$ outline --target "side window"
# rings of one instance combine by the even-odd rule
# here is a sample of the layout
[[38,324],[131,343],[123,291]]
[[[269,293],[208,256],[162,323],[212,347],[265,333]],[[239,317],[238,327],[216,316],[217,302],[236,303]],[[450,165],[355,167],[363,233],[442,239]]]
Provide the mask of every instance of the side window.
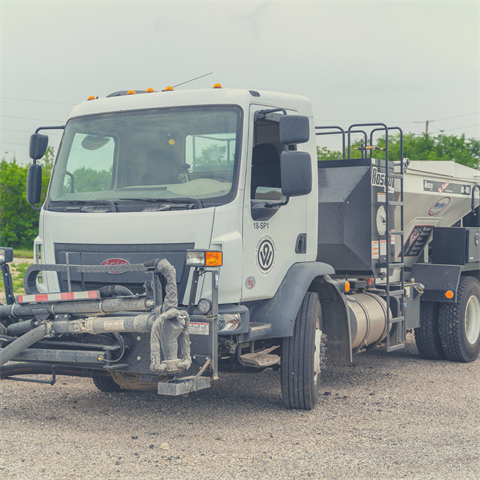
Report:
[[259,120],[254,124],[254,140],[255,144],[253,148],[252,155],[251,184],[251,199],[266,200],[278,200],[282,198],[281,189],[280,162],[280,153],[283,149],[279,136],[279,122]]
[[111,137],[90,135],[77,133],[73,140],[69,156],[63,184],[63,194],[78,192],[92,192],[110,190],[112,186],[113,167],[115,148],[115,140]]

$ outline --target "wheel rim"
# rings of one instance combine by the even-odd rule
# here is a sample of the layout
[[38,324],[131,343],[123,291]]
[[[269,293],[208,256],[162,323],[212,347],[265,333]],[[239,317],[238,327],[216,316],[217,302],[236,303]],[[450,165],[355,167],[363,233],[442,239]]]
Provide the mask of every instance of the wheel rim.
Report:
[[316,319],[315,340],[314,366],[314,383],[316,386],[320,375],[321,367],[321,350],[322,332],[320,328],[320,322],[319,318]]
[[480,302],[478,298],[473,294],[469,299],[466,306],[465,315],[465,325],[466,335],[467,339],[470,344],[475,344],[478,339],[480,335]]

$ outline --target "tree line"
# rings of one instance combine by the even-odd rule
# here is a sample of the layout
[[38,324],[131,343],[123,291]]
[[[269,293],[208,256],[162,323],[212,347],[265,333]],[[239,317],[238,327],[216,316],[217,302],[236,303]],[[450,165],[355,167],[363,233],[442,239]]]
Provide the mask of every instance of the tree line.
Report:
[[[38,233],[39,217],[39,211],[34,210],[27,202],[25,194],[28,165],[21,165],[14,159],[9,163],[4,157],[0,163],[0,246],[7,246],[17,248],[31,248],[34,240]],[[458,136],[441,134],[434,136],[426,134],[419,136],[412,133],[408,133],[403,135],[403,157],[407,157],[411,160],[436,160],[453,161],[472,168],[480,170],[480,140],[474,139],[466,139],[464,135]],[[44,157],[38,162],[42,164],[42,192],[41,203],[45,199],[52,170],[55,156],[53,147],[48,147]],[[388,152],[390,160],[400,160],[400,135],[391,135],[389,139],[389,145]],[[317,147],[317,157],[319,161],[344,158],[341,151],[330,150],[326,147]],[[360,141],[355,141],[351,147],[351,158],[359,158],[369,150],[361,150],[366,146]],[[385,158],[385,150],[374,150],[372,155],[376,158]],[[381,149],[385,147],[385,138],[381,137],[376,142],[376,146]],[[75,185],[76,192],[82,186]]]
[[[39,218],[39,211],[34,210],[28,203],[26,199],[26,186],[28,166],[19,164],[15,158],[9,163],[4,157],[0,163],[0,246],[19,248],[32,248],[33,241],[38,234]],[[42,190],[41,203],[45,199],[55,156],[53,147],[48,147],[44,156],[39,162],[42,166]]]

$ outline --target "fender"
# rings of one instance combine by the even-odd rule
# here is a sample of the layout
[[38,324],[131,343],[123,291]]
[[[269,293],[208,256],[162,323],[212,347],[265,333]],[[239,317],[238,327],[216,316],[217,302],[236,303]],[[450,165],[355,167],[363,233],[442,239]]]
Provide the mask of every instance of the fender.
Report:
[[253,308],[250,315],[250,322],[268,323],[272,325],[271,338],[291,337],[293,333],[295,319],[305,295],[310,290],[318,293],[322,307],[323,327],[327,337],[329,352],[329,357],[336,360],[351,361],[351,338],[349,316],[349,310],[345,296],[342,292],[339,284],[328,276],[335,273],[333,267],[327,264],[319,262],[308,262],[304,263],[298,263],[291,266],[273,298],[264,301]]
[[[411,278],[414,278],[416,282],[423,284],[425,288],[425,292],[422,296],[422,301],[428,301],[450,303],[457,303],[457,293],[462,271],[462,267],[457,265],[414,264],[411,273]],[[444,295],[449,290],[454,291],[454,297],[450,300]]]

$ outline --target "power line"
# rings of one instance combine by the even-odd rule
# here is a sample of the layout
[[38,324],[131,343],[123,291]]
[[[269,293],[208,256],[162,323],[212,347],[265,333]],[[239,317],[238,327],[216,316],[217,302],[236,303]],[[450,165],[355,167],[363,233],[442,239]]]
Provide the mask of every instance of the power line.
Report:
[[[5,131],[15,132],[28,133],[35,133],[31,130],[27,131],[23,130],[7,129],[1,128],[0,130]],[[52,134],[56,135],[60,135],[63,133],[59,132],[53,132],[53,131],[48,135]]]
[[434,120],[430,120],[430,122],[439,121],[447,120],[451,119],[458,118],[475,115],[480,114],[480,112],[474,112],[476,113],[467,114],[456,116],[439,119]]
[[52,101],[38,100],[26,99],[10,97],[0,97],[2,99],[11,100],[22,101],[35,102],[52,104],[65,105],[74,106],[77,104],[70,103],[58,102]]
[[28,144],[22,143],[12,142],[0,141],[0,144],[12,144],[16,145],[29,146]]
[[454,130],[463,129],[479,126],[480,124],[474,124],[476,125],[472,125],[461,127],[451,128],[453,129],[439,130],[442,132],[446,131],[450,131]]
[[59,123],[63,122],[58,120],[45,119],[31,118],[25,117],[21,117],[4,115],[0,115],[1,117],[6,118],[20,119],[31,120],[49,121],[54,122],[61,122]]

